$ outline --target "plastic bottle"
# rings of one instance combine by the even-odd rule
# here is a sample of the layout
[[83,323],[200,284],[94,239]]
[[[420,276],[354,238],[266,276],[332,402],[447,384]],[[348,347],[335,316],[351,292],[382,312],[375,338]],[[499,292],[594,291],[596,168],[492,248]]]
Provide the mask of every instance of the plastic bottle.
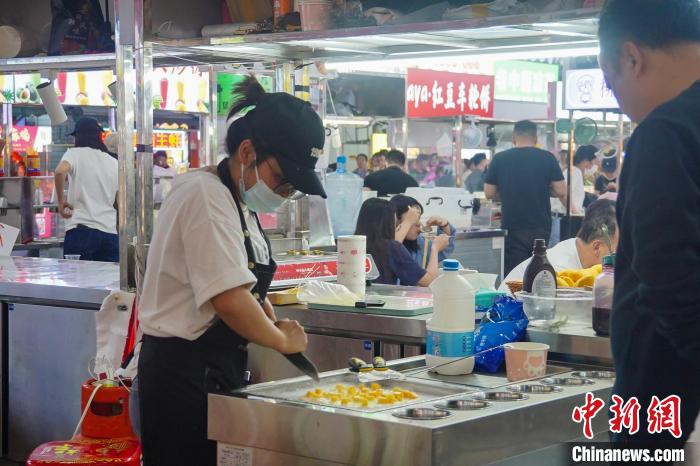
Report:
[[446,259],[443,263],[443,273],[431,283],[430,287],[433,293],[433,316],[426,322],[427,338],[426,363],[428,367],[435,367],[436,372],[443,375],[460,375],[472,373],[474,366],[474,358],[469,358],[441,367],[436,366],[460,359],[473,353],[475,317],[475,290],[460,273],[461,266],[458,260]]
[[609,255],[604,257],[602,262],[603,270],[601,274],[596,278],[593,288],[593,302],[592,325],[597,334],[602,335],[609,335],[609,325],[613,302],[614,282],[614,255]]
[[333,230],[335,236],[348,235],[354,234],[358,215],[362,204],[362,192],[364,184],[364,180],[360,177],[347,171],[345,167],[347,159],[345,156],[338,156],[337,161],[337,168],[335,172],[327,175],[326,180],[326,191],[328,196],[327,200],[332,222]]
[[[557,283],[556,282],[556,273],[546,255],[547,248],[545,239],[538,239],[534,242],[532,259],[525,271],[523,282],[523,291],[530,293],[535,296],[547,298],[556,298]],[[543,300],[531,299],[527,304],[525,311],[528,316],[531,320],[536,320],[543,319],[548,320],[554,318],[555,312],[555,301],[551,300]]]

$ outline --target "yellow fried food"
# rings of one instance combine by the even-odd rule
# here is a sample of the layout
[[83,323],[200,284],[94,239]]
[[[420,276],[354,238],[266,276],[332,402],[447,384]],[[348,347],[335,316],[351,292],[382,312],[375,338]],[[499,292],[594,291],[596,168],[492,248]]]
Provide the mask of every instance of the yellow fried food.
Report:
[[596,278],[596,276],[592,275],[584,275],[576,282],[575,286],[578,288],[588,287],[592,287]]
[[557,274],[558,277],[565,277],[569,279],[574,283],[578,281],[581,277],[583,275],[583,271],[581,270],[566,269],[559,272]]
[[557,284],[557,287],[561,288],[572,287],[573,283],[570,278],[562,276],[557,276],[556,280]]
[[370,385],[370,386],[372,390],[381,390],[381,385],[375,382]]

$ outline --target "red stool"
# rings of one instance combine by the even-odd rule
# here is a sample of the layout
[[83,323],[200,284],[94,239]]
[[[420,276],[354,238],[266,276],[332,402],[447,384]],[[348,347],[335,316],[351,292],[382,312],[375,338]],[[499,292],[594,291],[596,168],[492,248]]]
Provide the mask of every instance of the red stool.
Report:
[[[102,386],[95,392],[94,379],[90,379],[81,386],[81,411],[86,413],[81,427],[82,433],[68,441],[59,441],[42,444],[34,450],[27,461],[26,466],[46,466],[72,464],[94,466],[108,464],[112,465],[141,466],[141,447],[132,430],[129,415],[129,392],[124,386]],[[126,387],[130,386],[131,381],[124,381]],[[86,409],[89,401],[91,406]]]
[[117,465],[124,466],[141,466],[141,449],[139,441],[134,439],[101,439],[77,438],[70,441],[49,442],[37,447],[32,453],[26,463],[27,466],[56,466],[70,464],[89,466]]

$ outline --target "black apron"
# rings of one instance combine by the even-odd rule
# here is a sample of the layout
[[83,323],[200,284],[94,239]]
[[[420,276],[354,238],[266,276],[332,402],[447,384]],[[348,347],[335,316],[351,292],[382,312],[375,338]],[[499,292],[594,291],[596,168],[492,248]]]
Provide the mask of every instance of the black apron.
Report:
[[[164,338],[145,335],[139,357],[139,392],[141,419],[141,436],[144,458],[144,466],[213,466],[216,462],[216,446],[214,442],[207,440],[207,393],[212,392],[229,392],[244,386],[247,363],[247,340],[239,335],[221,320],[217,318],[216,322],[197,339],[192,342],[178,337]],[[252,240],[225,160],[218,166],[218,175],[234,198],[244,235],[244,243],[248,259],[248,267],[258,280],[251,292],[262,307],[277,266],[272,259],[269,241],[266,239],[270,261],[270,265],[256,263]],[[244,422],[233,418],[231,422]],[[258,227],[263,231],[258,220]]]

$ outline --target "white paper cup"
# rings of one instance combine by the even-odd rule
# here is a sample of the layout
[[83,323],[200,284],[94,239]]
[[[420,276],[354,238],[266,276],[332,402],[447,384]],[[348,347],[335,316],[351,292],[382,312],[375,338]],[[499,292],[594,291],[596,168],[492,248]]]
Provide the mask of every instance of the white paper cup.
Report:
[[353,235],[351,236],[340,236],[337,242],[338,248],[337,271],[337,282],[345,286],[352,292],[363,297],[366,290],[365,264],[366,258],[366,237],[359,235]]
[[547,344],[531,342],[515,342],[504,345],[507,377],[508,381],[514,382],[533,378],[542,377],[546,374],[547,355],[549,348]]

